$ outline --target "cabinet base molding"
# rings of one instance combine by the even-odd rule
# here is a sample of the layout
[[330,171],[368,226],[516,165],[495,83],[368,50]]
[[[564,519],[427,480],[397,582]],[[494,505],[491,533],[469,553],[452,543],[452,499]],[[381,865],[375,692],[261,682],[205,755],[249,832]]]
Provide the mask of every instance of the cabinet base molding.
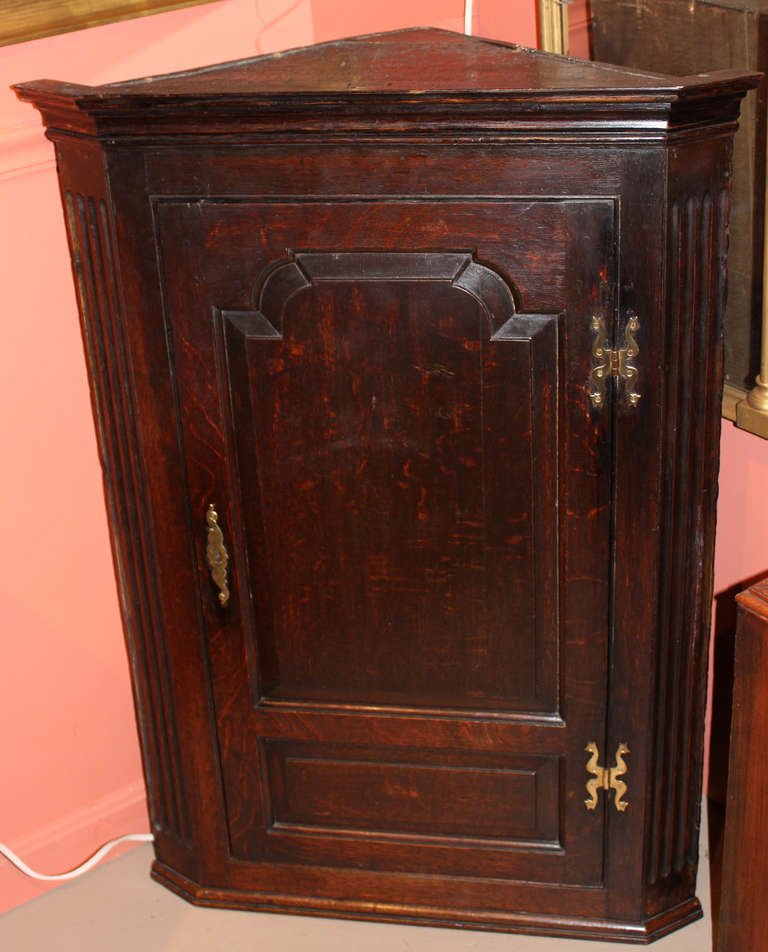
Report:
[[496,910],[444,908],[404,903],[387,903],[316,896],[302,896],[204,887],[156,860],[151,869],[152,878],[195,905],[227,909],[381,922],[396,924],[483,930],[567,938],[592,939],[639,944],[648,944],[703,917],[702,908],[695,897],[642,922],[626,922]]

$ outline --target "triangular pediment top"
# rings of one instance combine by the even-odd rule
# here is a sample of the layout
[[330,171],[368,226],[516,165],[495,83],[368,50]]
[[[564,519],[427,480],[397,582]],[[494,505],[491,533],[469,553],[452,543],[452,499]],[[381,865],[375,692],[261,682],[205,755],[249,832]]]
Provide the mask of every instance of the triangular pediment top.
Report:
[[552,131],[570,136],[659,137],[671,129],[699,129],[712,125],[733,129],[742,95],[757,85],[761,75],[728,71],[684,77],[666,76],[550,54],[512,44],[431,28],[416,28],[340,40],[192,70],[98,86],[82,86],[47,79],[13,86],[18,97],[39,107],[49,134],[76,134],[116,139],[175,135],[198,136],[286,135],[315,136],[431,134],[438,130],[452,137],[513,135],[523,138]]
[[93,91],[107,97],[113,95],[183,95],[271,93],[431,93],[477,91],[495,92],[552,89],[641,88],[670,85],[669,79],[657,75],[548,54],[517,45],[433,28],[414,28],[338,40],[183,72],[96,87]]
[[89,103],[132,100],[157,100],[222,97],[275,96],[321,96],[390,95],[425,97],[463,93],[490,94],[625,92],[631,94],[646,91],[675,94],[684,84],[680,77],[672,77],[550,54],[509,43],[425,27],[343,39],[196,69],[98,86],[80,86],[44,81],[19,87],[47,84],[58,92]]

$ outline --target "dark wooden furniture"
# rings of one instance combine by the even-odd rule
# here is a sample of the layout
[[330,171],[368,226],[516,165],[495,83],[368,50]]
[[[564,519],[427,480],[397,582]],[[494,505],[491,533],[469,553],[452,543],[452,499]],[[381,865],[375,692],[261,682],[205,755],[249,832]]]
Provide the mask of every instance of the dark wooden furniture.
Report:
[[[768,44],[765,39],[768,28],[768,0],[642,0],[589,0],[591,15],[591,46],[594,59],[662,73],[690,74],[728,68],[768,72]],[[735,136],[730,248],[728,260],[729,288],[725,319],[725,380],[741,389],[751,390],[760,369],[763,287],[766,168],[766,80],[762,78],[759,88],[747,95],[742,108],[740,128]]]
[[40,109],[56,150],[86,342],[156,844],[154,876],[196,903],[646,941],[694,919],[704,698],[721,384],[721,326],[731,141],[741,96],[756,78],[729,73],[678,80],[606,68],[434,30],[415,30],[351,40],[188,73],[89,89],[45,80],[15,88]]
[[768,742],[768,580],[764,580],[738,595],[739,610],[736,639],[733,704],[719,923],[716,947],[717,952],[740,952],[763,949],[768,936],[768,813],[766,809],[766,791],[768,787],[768,759],[764,756]]

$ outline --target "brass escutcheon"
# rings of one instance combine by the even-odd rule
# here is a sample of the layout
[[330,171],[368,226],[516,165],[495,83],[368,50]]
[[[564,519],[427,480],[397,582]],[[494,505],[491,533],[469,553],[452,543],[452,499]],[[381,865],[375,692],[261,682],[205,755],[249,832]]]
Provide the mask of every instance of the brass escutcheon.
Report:
[[222,606],[226,606],[229,600],[230,594],[228,583],[228,564],[229,558],[221,529],[218,523],[218,515],[214,504],[210,504],[206,512],[207,533],[206,548],[206,559],[212,579],[218,590],[218,600]]

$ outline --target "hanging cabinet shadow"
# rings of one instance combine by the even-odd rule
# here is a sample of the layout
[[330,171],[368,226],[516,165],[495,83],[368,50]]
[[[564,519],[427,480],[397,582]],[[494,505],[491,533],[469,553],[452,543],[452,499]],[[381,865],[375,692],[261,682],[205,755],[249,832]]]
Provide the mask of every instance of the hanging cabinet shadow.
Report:
[[679,80],[586,63],[436,30],[420,29],[354,39],[180,74],[95,88],[41,80],[15,89],[39,108],[55,148],[82,319],[155,839],[154,877],[197,903],[232,907],[647,941],[700,916],[695,884],[722,365],[721,336],[731,142],[741,97],[757,78],[730,72]]

